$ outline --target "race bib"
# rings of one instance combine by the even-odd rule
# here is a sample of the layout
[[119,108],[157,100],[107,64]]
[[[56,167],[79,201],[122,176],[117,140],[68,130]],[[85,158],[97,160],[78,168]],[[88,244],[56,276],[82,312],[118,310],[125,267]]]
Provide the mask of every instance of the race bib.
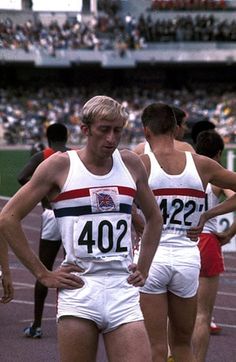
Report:
[[73,241],[75,256],[81,259],[93,259],[99,261],[120,260],[127,257],[130,251],[131,238],[130,221],[126,218],[121,218],[118,214],[112,215],[113,214],[106,215],[99,214],[95,215],[91,215],[88,219],[88,216],[76,218],[73,227]]

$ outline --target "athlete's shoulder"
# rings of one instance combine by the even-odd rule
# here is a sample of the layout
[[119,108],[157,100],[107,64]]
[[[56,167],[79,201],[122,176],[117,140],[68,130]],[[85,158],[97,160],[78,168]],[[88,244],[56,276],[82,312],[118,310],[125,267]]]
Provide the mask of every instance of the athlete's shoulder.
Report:
[[218,165],[220,164],[216,161],[206,156],[194,153],[192,153],[192,156],[195,162],[199,164],[206,165],[206,166],[209,165],[209,166],[214,165]]
[[141,159],[137,154],[132,151],[128,150],[122,150],[121,152],[121,156],[123,161],[125,165],[128,169],[132,175],[135,181],[144,177],[146,174],[145,166]]
[[133,162],[140,162],[140,158],[133,150],[127,149],[123,149],[119,151],[122,158],[124,162],[130,162],[128,161]]
[[144,153],[145,146],[145,142],[142,142],[140,143],[133,148],[133,152],[137,154],[138,155],[140,155]]
[[192,145],[188,143],[183,141],[176,140],[174,141],[175,145],[175,148],[180,151],[187,151],[192,153],[196,153],[196,152]]

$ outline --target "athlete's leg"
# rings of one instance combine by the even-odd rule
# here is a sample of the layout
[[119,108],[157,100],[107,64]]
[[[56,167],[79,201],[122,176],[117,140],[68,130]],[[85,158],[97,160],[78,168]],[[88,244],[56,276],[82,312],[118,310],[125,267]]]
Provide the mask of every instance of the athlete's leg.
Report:
[[108,358],[109,362],[127,362],[125,361],[134,362],[152,362],[151,353],[151,349],[150,344],[145,326],[143,321],[137,321],[124,324],[112,331],[104,334],[104,340]]
[[177,296],[172,293],[168,292],[169,325],[170,329],[169,332],[169,340],[173,357],[175,362],[181,362],[185,361],[192,362],[196,361],[192,349],[191,342],[194,325],[196,317],[197,303],[197,296],[190,298],[182,298]]
[[98,344],[98,340],[99,332],[97,327],[95,323],[87,319],[72,317],[61,317],[58,322],[58,338],[60,357],[60,362],[76,362],[80,361],[87,362],[95,362]]
[[209,342],[210,334],[210,330],[209,328],[213,309],[216,297],[219,281],[219,275],[214,277],[200,277],[199,283],[198,296],[197,311],[197,315],[193,335],[193,347],[194,353],[198,362],[204,362],[206,357]]
[[[43,264],[50,270],[52,270],[53,265],[55,261],[56,257],[61,245],[61,241],[59,240],[51,241],[53,240],[48,240],[40,239],[39,248],[39,257]],[[40,282],[36,281],[35,285],[34,294],[34,321],[32,327],[35,328],[40,327],[41,325],[42,316],[44,307],[45,300],[48,292],[48,288],[41,284]]]
[[140,293],[141,297],[140,296],[141,308],[144,316],[145,324],[148,334],[151,345],[153,362],[166,362],[168,354],[167,333],[167,311],[168,313],[167,304],[167,293],[160,294],[156,294]]

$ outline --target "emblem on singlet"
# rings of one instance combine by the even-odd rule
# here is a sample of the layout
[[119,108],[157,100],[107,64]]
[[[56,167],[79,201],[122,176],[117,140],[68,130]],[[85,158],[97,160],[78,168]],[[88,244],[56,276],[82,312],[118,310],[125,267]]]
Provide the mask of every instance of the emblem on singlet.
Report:
[[118,191],[117,187],[108,187],[106,188],[96,188],[90,189],[90,193],[92,210],[94,212],[102,212],[119,211],[118,192]]

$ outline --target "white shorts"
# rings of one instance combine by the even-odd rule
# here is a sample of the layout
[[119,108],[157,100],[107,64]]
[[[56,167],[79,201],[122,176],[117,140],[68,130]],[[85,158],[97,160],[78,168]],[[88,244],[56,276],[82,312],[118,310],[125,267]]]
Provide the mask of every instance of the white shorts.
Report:
[[41,236],[41,239],[48,240],[53,240],[51,241],[59,240],[62,238],[61,237],[58,226],[57,221],[54,214],[53,210],[49,209],[45,209],[43,213],[42,214]]
[[94,321],[101,332],[106,333],[111,331],[123,324],[143,320],[143,316],[141,310],[139,302],[140,297],[139,293],[139,289],[127,283],[128,274],[116,275],[109,273],[104,275],[88,276],[82,276],[85,283],[82,288],[73,290],[63,289],[58,291],[57,316],[57,320],[64,316],[71,316],[88,319]]
[[200,256],[198,247],[183,247],[179,248],[159,246],[155,257],[155,261],[152,263],[149,274],[144,286],[140,288],[140,292],[151,294],[160,294],[170,292],[182,298],[189,298],[196,295],[199,283],[200,261]]

